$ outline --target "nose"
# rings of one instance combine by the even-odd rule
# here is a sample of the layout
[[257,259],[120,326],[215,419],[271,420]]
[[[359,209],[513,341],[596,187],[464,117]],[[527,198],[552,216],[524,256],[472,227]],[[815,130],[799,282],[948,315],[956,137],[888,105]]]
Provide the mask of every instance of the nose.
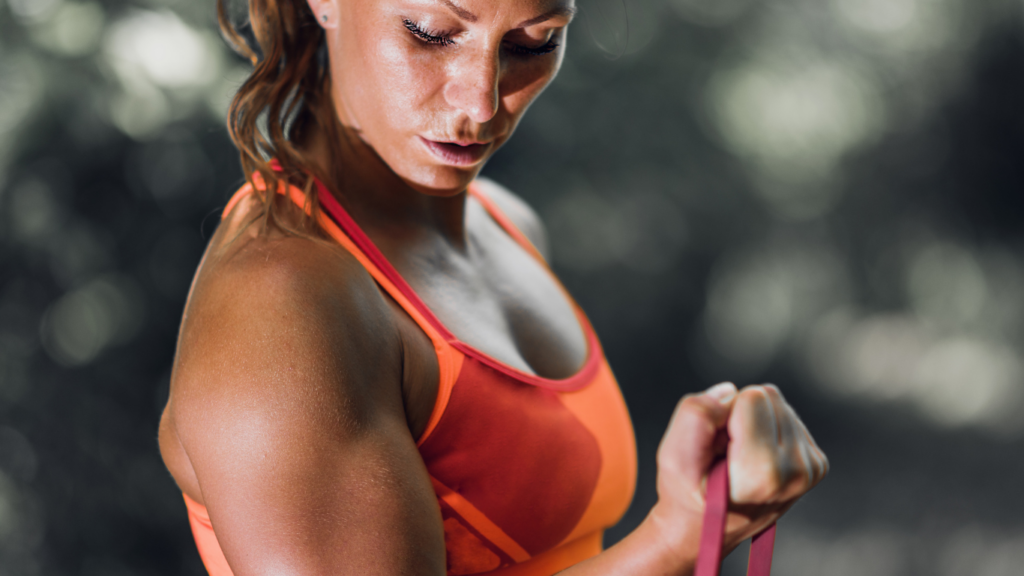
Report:
[[444,91],[444,96],[447,103],[465,113],[476,123],[484,123],[495,117],[498,107],[501,64],[498,48],[493,49],[482,49],[457,60],[453,68],[454,72],[450,77]]

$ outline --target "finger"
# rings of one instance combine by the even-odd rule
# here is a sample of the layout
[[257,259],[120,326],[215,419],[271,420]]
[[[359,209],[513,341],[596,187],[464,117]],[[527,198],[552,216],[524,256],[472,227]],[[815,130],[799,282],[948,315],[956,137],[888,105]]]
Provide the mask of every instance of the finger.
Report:
[[728,415],[731,411],[734,400],[738,391],[735,385],[731,382],[724,382],[711,386],[702,394],[717,401],[726,410],[721,413],[717,413],[719,417],[715,422],[716,432],[713,447],[713,452],[714,456],[721,456],[726,454],[729,439],[726,427]]
[[779,519],[792,507],[796,500],[791,500],[769,505],[736,505],[730,506],[726,524],[727,540],[737,544],[754,536],[761,532]]
[[814,463],[814,475],[810,487],[814,487],[824,478],[827,473],[827,461],[821,451],[812,446],[809,450]]
[[700,496],[703,479],[716,455],[715,442],[718,431],[725,426],[732,408],[736,393],[736,387],[730,383],[722,383],[711,388],[704,393],[687,395],[678,403],[658,452],[658,464],[660,469],[671,477],[680,478],[695,495]]
[[774,414],[777,427],[777,433],[776,440],[781,449],[790,446],[795,443],[797,436],[797,432],[794,428],[794,419],[795,415],[782,396],[781,392],[774,384],[764,384],[759,387],[762,389],[769,401]]
[[764,504],[771,501],[781,486],[779,436],[777,416],[771,400],[762,386],[748,386],[738,393],[728,423],[730,438],[729,452],[730,496],[733,502],[739,504]]
[[814,481],[814,485],[821,481],[827,475],[830,468],[830,464],[828,458],[811,434],[802,420],[796,417],[796,421],[802,430],[806,441],[810,446],[812,455],[814,456],[816,464],[816,476]]
[[710,387],[702,394],[716,400],[721,404],[726,406],[730,406],[738,391],[734,383],[730,382],[721,382]]
[[773,498],[783,500],[797,498],[813,486],[817,475],[817,463],[811,449],[811,443],[807,441],[806,430],[795,411],[785,400],[781,392],[776,386],[769,384],[763,386],[777,417],[779,440],[778,468],[780,484],[778,494]]
[[819,446],[814,443],[812,437],[810,440],[810,450],[815,462],[815,476],[813,480],[812,487],[825,478],[829,470],[829,462],[827,457]]
[[778,403],[785,409],[786,419],[794,432],[794,441],[798,443],[801,455],[809,468],[808,483],[804,490],[808,490],[822,480],[827,473],[828,467],[828,460],[793,407],[787,403],[779,390],[778,393]]
[[793,410],[789,406],[795,426],[798,430],[798,440],[803,447],[802,453],[808,460],[811,470],[808,489],[814,486],[823,478],[827,471],[827,461],[824,457],[824,454],[816,444],[806,427]]
[[776,408],[784,412],[784,416],[781,420],[780,425],[783,429],[788,428],[792,431],[792,446],[783,446],[783,454],[791,454],[793,463],[791,477],[783,480],[783,488],[779,496],[783,499],[795,499],[812,488],[823,479],[827,471],[827,459],[792,406],[787,403],[779,391],[776,397],[769,391]]

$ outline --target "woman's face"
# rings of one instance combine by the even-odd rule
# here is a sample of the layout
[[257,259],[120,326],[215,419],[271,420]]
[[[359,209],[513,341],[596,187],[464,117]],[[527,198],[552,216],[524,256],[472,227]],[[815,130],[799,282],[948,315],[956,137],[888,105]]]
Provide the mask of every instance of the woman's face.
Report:
[[402,179],[421,192],[441,196],[461,192],[478,173],[487,159],[509,138],[523,113],[558,72],[564,50],[565,30],[575,11],[574,0],[308,0],[313,12],[327,33],[335,106],[343,123],[355,130]]

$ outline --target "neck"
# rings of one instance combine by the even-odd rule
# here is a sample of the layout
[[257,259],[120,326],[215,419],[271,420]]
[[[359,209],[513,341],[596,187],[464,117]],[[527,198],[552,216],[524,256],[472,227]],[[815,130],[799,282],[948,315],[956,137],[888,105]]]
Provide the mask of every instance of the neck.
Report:
[[466,193],[453,196],[435,196],[417,191],[398,176],[354,130],[342,127],[341,141],[330,147],[326,132],[318,128],[310,136],[305,147],[324,175],[329,175],[332,180],[324,183],[335,197],[372,239],[382,247],[410,241],[422,241],[425,235],[443,241],[459,252],[465,252],[468,246],[465,219]]

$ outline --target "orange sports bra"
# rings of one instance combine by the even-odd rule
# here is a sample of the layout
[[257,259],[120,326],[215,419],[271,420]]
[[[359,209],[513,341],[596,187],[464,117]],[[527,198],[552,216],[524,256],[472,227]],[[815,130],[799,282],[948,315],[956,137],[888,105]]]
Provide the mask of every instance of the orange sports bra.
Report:
[[[318,222],[329,235],[356,257],[384,290],[400,304],[430,338],[437,355],[440,379],[436,401],[425,431],[417,442],[441,509],[449,575],[492,574],[506,576],[548,576],[601,552],[603,531],[621,519],[632,498],[636,477],[636,455],[634,434],[624,400],[594,332],[583,313],[571,298],[588,343],[587,361],[577,374],[565,379],[547,379],[512,368],[460,341],[438,320],[320,181],[316,183],[322,210]],[[185,496],[190,523],[202,559],[211,576],[232,576],[205,507]],[[547,266],[532,244],[488,197],[473,183],[468,192],[483,205],[491,216],[526,250]],[[306,201],[301,189],[282,185],[279,190],[302,208]],[[253,191],[248,183],[235,194],[223,212],[225,217],[240,199]]]

